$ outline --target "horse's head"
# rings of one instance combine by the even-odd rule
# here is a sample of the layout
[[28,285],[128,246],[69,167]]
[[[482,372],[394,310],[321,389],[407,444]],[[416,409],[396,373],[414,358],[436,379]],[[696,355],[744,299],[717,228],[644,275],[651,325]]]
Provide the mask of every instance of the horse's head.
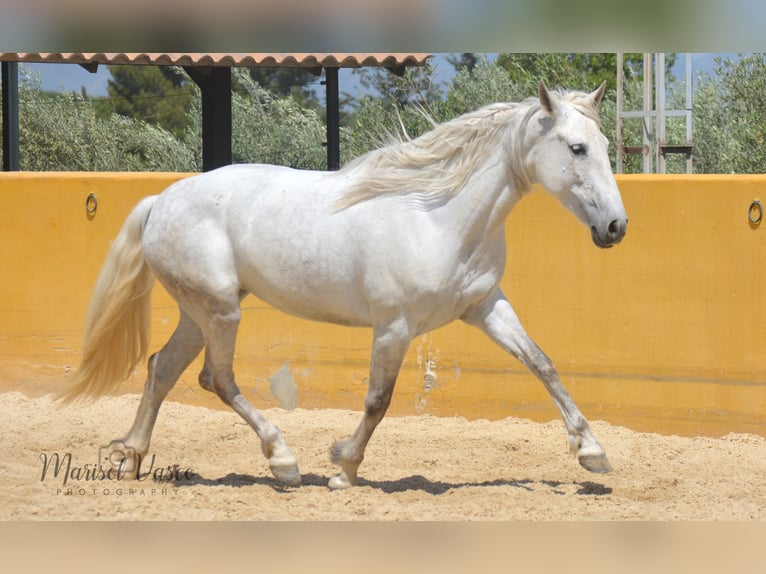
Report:
[[541,184],[591,229],[592,239],[597,246],[605,248],[620,242],[626,233],[627,217],[608,157],[608,140],[600,130],[598,108],[605,91],[605,82],[591,94],[573,93],[565,96],[555,92],[550,92],[541,80],[539,87],[540,112],[532,117],[533,124],[528,125],[528,133],[533,139],[528,155],[528,166]]

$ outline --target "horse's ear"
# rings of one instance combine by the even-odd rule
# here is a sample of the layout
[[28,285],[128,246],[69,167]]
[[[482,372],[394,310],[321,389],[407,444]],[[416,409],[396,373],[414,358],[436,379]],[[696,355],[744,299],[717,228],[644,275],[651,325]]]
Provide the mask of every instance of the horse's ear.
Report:
[[595,107],[598,107],[604,96],[606,89],[606,81],[603,81],[601,85],[595,91],[590,94],[590,96],[593,101]]
[[538,86],[538,93],[541,105],[544,110],[552,115],[556,114],[555,113],[555,105],[554,98],[555,96],[550,93],[545,85],[544,81],[540,79]]

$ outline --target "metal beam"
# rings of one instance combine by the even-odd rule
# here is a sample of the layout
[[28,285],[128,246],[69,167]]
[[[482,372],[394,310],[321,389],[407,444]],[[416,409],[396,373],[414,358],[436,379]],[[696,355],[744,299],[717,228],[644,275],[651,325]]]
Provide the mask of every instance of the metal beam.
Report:
[[19,171],[20,167],[19,154],[19,121],[18,78],[18,62],[3,62],[2,63],[2,107],[3,171]]
[[339,95],[338,68],[325,68],[326,76],[325,84],[326,90],[327,141],[326,143],[327,151],[327,166],[328,170],[338,170],[340,167],[340,128]]
[[616,55],[616,62],[617,66],[616,73],[616,152],[616,163],[615,168],[616,172],[621,174],[623,171],[624,152],[623,123],[624,78],[624,60],[623,53],[619,52]]
[[199,67],[189,66],[184,68],[192,80],[200,87],[202,99],[202,135],[203,171],[209,171],[232,163],[232,120],[231,71],[230,67]]

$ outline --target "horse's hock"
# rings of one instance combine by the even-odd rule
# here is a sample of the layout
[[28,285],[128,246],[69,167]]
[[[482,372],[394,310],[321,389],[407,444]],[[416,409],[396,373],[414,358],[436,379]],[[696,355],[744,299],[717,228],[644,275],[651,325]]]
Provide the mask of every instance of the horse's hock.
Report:
[[[636,176],[617,177],[630,221],[629,233],[617,250],[596,250],[578,222],[545,193],[535,193],[524,199],[507,220],[508,264],[502,287],[531,335],[552,359],[584,415],[638,430],[680,434],[719,435],[734,431],[766,435],[766,364],[761,360],[766,343],[762,294],[766,279],[766,252],[759,209],[766,176]],[[0,388],[39,396],[60,388],[79,359],[86,311],[95,280],[109,246],[130,210],[142,197],[159,192],[186,174],[7,173],[0,175],[6,218],[0,229],[0,247],[4,268],[0,286]],[[292,318],[251,297],[244,299],[235,366],[243,392],[258,407],[286,406],[359,409],[365,393],[371,338],[369,331],[309,322]],[[390,410],[394,414],[427,414],[495,419],[516,415],[543,422],[560,418],[543,387],[530,373],[472,328],[457,322],[414,341],[405,361]],[[177,307],[159,285],[153,296],[151,353],[164,343],[177,323]],[[170,400],[219,407],[219,399],[199,388],[196,379],[202,365],[200,358],[187,370],[171,393]],[[122,388],[124,392],[141,392],[145,378],[144,366]],[[287,389],[287,395],[273,396],[272,389]]]

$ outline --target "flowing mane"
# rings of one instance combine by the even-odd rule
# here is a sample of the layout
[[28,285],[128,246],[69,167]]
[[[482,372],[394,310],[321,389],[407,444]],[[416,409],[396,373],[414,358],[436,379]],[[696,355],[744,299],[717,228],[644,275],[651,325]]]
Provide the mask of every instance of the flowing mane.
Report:
[[[524,170],[522,143],[527,122],[541,108],[539,98],[531,97],[519,103],[493,103],[436,126],[431,130],[412,140],[399,139],[363,155],[346,164],[338,173],[348,178],[350,184],[336,204],[340,210],[382,195],[406,195],[413,194],[429,203],[442,203],[448,201],[462,190],[478,164],[500,146],[508,146],[504,152],[509,159],[509,175],[516,188],[523,191],[529,188],[532,182]],[[560,92],[561,97],[586,116],[600,124],[598,111],[584,92]],[[504,133],[513,126],[517,129],[514,137],[503,139]]]

